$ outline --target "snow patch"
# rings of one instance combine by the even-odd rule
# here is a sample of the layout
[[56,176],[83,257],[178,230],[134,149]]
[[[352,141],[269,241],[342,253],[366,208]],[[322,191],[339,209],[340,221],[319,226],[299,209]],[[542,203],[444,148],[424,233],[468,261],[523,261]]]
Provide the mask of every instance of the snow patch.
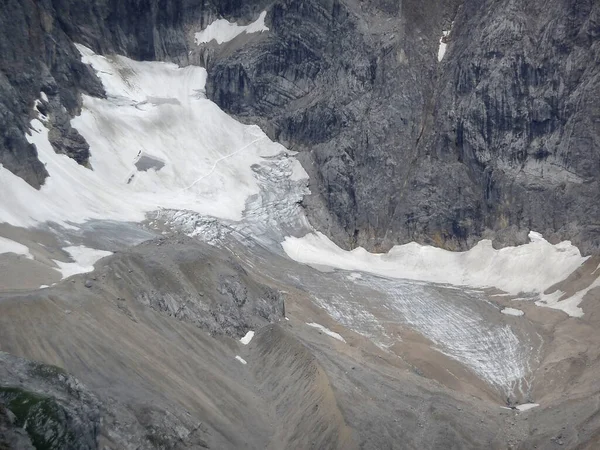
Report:
[[63,248],[71,257],[75,261],[67,263],[55,260],[52,261],[58,266],[63,278],[64,279],[77,274],[92,272],[94,269],[94,265],[97,261],[106,256],[112,255],[112,252],[111,252],[88,248],[84,246],[73,246]]
[[[6,238],[0,236],[0,254],[11,253],[24,256],[28,259],[34,260],[34,257],[30,252],[28,247],[24,245]],[[4,191],[3,194],[4,197]]]
[[507,307],[507,308],[502,309],[501,312],[502,313],[506,315],[519,316],[523,316],[524,314],[524,312],[523,311],[518,309],[512,308]]
[[528,404],[523,404],[516,406],[516,409],[520,411],[526,411],[539,406],[539,404],[535,403],[526,403]]
[[240,339],[240,341],[243,345],[247,345],[250,343],[254,336],[254,331],[248,331],[245,336]]
[[407,279],[480,288],[494,287],[514,295],[526,292],[536,294],[541,300],[535,304],[561,309],[571,316],[580,316],[584,313],[577,306],[585,293],[600,283],[600,278],[590,287],[567,300],[558,301],[562,293],[543,295],[544,291],[556,283],[564,279],[586,261],[577,248],[568,241],[553,245],[546,241],[539,233],[530,232],[530,243],[515,247],[508,247],[497,250],[492,247],[491,241],[483,240],[467,252],[453,252],[433,247],[411,243],[393,247],[387,254],[373,254],[360,247],[348,252],[341,249],[320,232],[312,232],[301,238],[287,237],[281,244],[287,255],[292,259],[308,265],[322,265],[350,271],[360,271],[395,279]]
[[345,343],[346,342],[345,340],[340,334],[336,333],[321,325],[316,323],[307,323],[308,326],[315,328],[326,334],[331,337]]
[[583,316],[583,310],[578,306],[583,300],[586,294],[593,289],[600,287],[600,276],[594,282],[587,287],[577,292],[573,295],[564,299],[561,298],[566,294],[562,291],[557,291],[551,294],[541,294],[539,300],[534,303],[538,306],[548,307],[554,309],[561,310],[570,316],[575,317],[579,317]]
[[263,11],[257,20],[246,26],[241,26],[234,22],[230,22],[225,19],[220,19],[215,21],[210,24],[202,31],[195,34],[195,40],[197,45],[210,42],[210,41],[215,40],[219,45],[232,40],[242,33],[254,33],[266,31],[270,29],[265,25],[266,11]]
[[236,355],[235,358],[237,360],[241,363],[245,365],[248,363],[241,357],[242,356]]
[[442,31],[442,36],[439,41],[438,58],[438,62],[441,62],[445,54],[447,47],[447,43],[445,42],[445,38],[449,35],[450,31]]

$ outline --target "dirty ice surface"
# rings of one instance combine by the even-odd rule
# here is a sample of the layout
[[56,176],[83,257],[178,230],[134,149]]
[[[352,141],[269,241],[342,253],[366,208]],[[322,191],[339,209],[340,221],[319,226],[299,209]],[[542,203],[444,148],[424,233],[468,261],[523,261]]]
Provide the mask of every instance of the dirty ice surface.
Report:
[[220,19],[215,21],[210,24],[202,31],[195,34],[195,40],[198,45],[214,40],[219,44],[231,41],[239,35],[243,33],[255,33],[270,30],[265,24],[266,11],[262,11],[257,20],[246,26],[241,26],[234,22],[230,22],[225,19]]

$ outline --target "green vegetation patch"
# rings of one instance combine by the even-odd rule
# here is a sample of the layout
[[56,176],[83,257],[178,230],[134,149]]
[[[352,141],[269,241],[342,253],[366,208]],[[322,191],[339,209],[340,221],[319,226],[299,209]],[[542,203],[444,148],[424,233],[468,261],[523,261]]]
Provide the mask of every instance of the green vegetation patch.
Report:
[[67,427],[67,417],[62,407],[52,398],[16,387],[0,387],[0,398],[16,417],[15,425],[24,429],[28,434],[36,450],[56,450],[68,448],[75,441],[75,437]]

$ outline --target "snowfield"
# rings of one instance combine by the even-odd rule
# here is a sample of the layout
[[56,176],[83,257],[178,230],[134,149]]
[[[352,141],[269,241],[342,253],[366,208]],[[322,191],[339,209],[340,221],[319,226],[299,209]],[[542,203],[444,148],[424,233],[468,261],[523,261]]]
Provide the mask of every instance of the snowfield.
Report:
[[266,31],[270,29],[265,25],[266,11],[263,11],[257,20],[246,26],[241,26],[234,22],[230,22],[225,19],[220,19],[215,21],[210,24],[202,31],[195,34],[195,40],[197,45],[208,43],[214,39],[219,45],[228,42],[234,39],[242,33],[254,33]]
[[250,343],[254,336],[255,332],[253,331],[248,331],[245,336],[240,339],[240,341],[243,345],[247,345]]
[[447,47],[447,43],[443,41],[450,33],[450,31],[442,31],[442,36],[439,41],[438,58],[438,62],[442,61],[445,55]]
[[63,248],[71,257],[75,261],[66,263],[57,260],[53,260],[56,265],[58,266],[63,278],[64,279],[77,274],[92,272],[94,269],[95,262],[104,257],[112,255],[112,252],[111,252],[88,248],[84,246],[73,246],[69,247]]
[[[584,314],[578,305],[584,294],[583,290],[569,299],[558,301],[562,293],[543,295],[544,291],[565,278],[584,263],[588,258],[582,256],[579,250],[567,240],[553,246],[537,232],[530,232],[528,244],[495,250],[490,240],[483,240],[467,252],[453,252],[434,247],[411,243],[393,247],[387,254],[373,254],[360,247],[350,251],[342,250],[320,232],[312,232],[301,238],[287,237],[281,245],[289,257],[304,264],[329,267],[351,271],[360,271],[397,279],[406,279],[480,288],[497,288],[514,295],[522,293],[535,293],[541,298],[536,304],[562,310],[571,316],[578,317]],[[586,291],[593,289],[593,284]]]
[[500,312],[506,315],[510,315],[519,317],[524,315],[524,312],[521,310],[513,308],[508,308],[503,308]]
[[307,323],[308,326],[315,328],[329,336],[335,339],[345,343],[346,342],[344,338],[339,334],[317,323],[312,322],[314,323]]
[[[265,163],[265,159],[286,151],[284,147],[269,140],[259,127],[243,125],[230,117],[204,97],[205,69],[197,67],[180,68],[176,65],[157,62],[138,62],[119,56],[108,58],[97,55],[85,47],[78,46],[84,62],[93,66],[104,84],[108,98],[101,99],[83,96],[83,114],[73,119],[72,124],[85,138],[90,145],[90,168],[83,167],[67,156],[56,154],[48,140],[48,130],[43,116],[33,120],[28,140],[37,146],[40,160],[45,164],[50,175],[39,192],[0,166],[0,183],[3,187],[3,195],[0,201],[0,221],[27,228],[50,220],[68,228],[92,219],[140,222],[147,212],[165,208],[191,211],[221,219],[239,221],[249,198],[260,192],[253,168]],[[164,165],[159,169],[138,170],[136,164],[142,154]],[[294,160],[296,173],[304,173],[299,163]]]

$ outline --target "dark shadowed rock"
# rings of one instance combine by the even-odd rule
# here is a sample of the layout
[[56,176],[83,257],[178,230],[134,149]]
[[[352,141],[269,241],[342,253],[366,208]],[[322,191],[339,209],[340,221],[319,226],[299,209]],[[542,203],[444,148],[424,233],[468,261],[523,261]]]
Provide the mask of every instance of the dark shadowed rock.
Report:
[[0,449],[12,449],[33,450],[34,448],[26,432],[15,424],[16,416],[9,410],[8,410],[4,404],[0,403]]
[[[74,378],[70,376],[61,368],[25,360],[0,352],[0,448],[26,449],[30,448],[54,450],[71,449],[97,449],[96,435],[100,419],[100,403]],[[8,447],[2,447],[3,441],[8,443]]]

